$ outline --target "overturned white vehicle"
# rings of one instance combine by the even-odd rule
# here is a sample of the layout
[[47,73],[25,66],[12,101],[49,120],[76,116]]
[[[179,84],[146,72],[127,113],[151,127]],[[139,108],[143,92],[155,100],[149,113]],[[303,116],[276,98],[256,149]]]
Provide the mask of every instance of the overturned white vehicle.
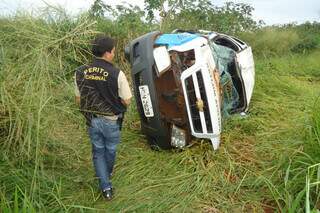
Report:
[[220,142],[221,126],[221,116],[228,114],[247,112],[254,86],[254,62],[251,47],[242,41],[234,37],[214,32],[203,31],[189,32],[178,30],[170,34],[162,34],[158,32],[151,32],[132,41],[126,48],[126,58],[130,62],[136,102],[141,119],[141,130],[147,137],[148,141],[152,147],[159,147],[165,149],[173,147],[181,148],[189,144],[193,136],[199,138],[206,138],[211,140],[214,149],[218,148]]

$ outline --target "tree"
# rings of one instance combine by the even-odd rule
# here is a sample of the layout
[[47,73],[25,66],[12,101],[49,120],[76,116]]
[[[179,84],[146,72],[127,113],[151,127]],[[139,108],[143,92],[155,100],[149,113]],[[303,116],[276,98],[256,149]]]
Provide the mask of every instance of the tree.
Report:
[[149,22],[155,20],[154,13],[159,10],[160,20],[160,29],[163,31],[169,31],[177,28],[190,29],[205,29],[234,34],[246,30],[255,30],[260,25],[252,17],[252,11],[255,9],[248,4],[228,2],[223,6],[219,7],[213,5],[211,0],[176,0],[178,1],[170,0],[145,0],[145,9],[147,10]]
[[173,20],[176,16],[176,15],[181,13],[181,12],[198,6],[201,5],[205,6],[206,5],[211,5],[211,4],[210,0],[145,0],[145,9],[147,12],[147,18],[150,22],[155,21],[155,12],[157,11],[159,12],[160,20],[160,29],[162,29],[164,24],[165,25],[166,25],[168,21]]
[[111,6],[104,3],[103,0],[95,0],[91,7],[90,6],[89,14],[93,17],[97,18],[101,18],[105,16],[104,15],[106,11],[110,11],[111,10]]
[[185,2],[189,2],[191,0],[145,0],[145,10],[147,10],[147,17],[149,21],[153,21],[155,17],[154,15],[155,11],[159,11],[159,13],[160,17],[164,18],[168,16],[168,14],[172,13],[183,7],[183,4],[184,6]]

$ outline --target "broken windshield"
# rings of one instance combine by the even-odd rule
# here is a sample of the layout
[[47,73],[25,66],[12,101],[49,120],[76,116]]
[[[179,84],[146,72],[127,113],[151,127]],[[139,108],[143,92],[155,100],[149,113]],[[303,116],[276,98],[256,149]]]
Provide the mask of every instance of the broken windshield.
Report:
[[211,47],[213,57],[216,63],[217,69],[219,70],[220,76],[220,81],[222,93],[222,102],[221,106],[222,108],[223,116],[229,116],[230,113],[235,109],[236,109],[239,103],[239,95],[237,90],[233,83],[231,73],[231,69],[233,69],[234,60],[236,55],[235,51],[227,47],[220,45],[215,44],[214,42],[210,42],[210,49]]

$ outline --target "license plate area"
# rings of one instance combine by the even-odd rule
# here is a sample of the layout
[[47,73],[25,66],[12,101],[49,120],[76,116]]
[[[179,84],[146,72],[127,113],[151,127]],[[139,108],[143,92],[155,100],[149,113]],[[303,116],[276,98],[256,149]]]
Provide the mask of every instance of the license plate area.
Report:
[[153,117],[154,115],[151,99],[148,86],[146,85],[143,85],[139,86],[139,89],[141,101],[143,107],[144,113],[146,117]]

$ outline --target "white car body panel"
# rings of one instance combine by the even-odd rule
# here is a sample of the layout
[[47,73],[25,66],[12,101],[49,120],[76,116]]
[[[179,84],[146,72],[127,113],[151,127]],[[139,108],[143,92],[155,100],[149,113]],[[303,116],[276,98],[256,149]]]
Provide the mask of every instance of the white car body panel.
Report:
[[254,62],[251,47],[247,47],[247,48],[240,52],[236,54],[236,58],[242,78],[244,83],[246,96],[247,106],[245,110],[246,111],[248,110],[249,104],[252,96],[255,80],[255,73]]
[[[205,38],[200,37],[199,39],[195,39],[197,43],[197,46],[194,46],[193,42],[189,42],[184,45],[179,46],[179,48],[175,47],[170,49],[185,51],[192,49],[194,49],[195,53],[195,64],[186,70],[181,74],[181,79],[188,115],[192,135],[199,138],[206,138],[211,140],[214,150],[218,148],[220,142],[221,126],[221,110],[219,92],[219,85],[216,84],[211,73],[215,70],[215,63],[211,53],[210,48]],[[205,117],[203,112],[199,110],[200,120],[201,118],[202,132],[200,133],[195,131],[190,110],[190,103],[188,102],[188,98],[185,80],[191,76],[194,84],[195,92],[197,99],[202,99],[199,88],[199,83],[196,74],[200,71],[203,77],[204,84],[209,107],[212,129],[212,133],[209,133],[207,129]]]
[[[234,44],[237,49],[236,52],[236,59],[240,74],[243,81],[246,97],[246,107],[244,111],[247,111],[253,91],[254,83],[254,65],[251,47],[247,46],[247,44],[230,36],[213,32],[209,32],[205,37],[200,36],[183,44],[167,48],[168,55],[170,51],[184,52],[194,50],[195,58],[195,63],[190,67],[182,72],[180,77],[189,121],[191,133],[194,136],[198,138],[203,138],[210,139],[214,150],[218,149],[220,143],[221,125],[221,104],[220,83],[219,79],[215,79],[215,73],[219,76],[219,72],[217,69],[215,59],[213,58],[212,51],[210,47],[208,39],[212,41],[218,36],[227,39]],[[186,83],[186,79],[191,78],[194,86],[194,92],[197,100],[202,100],[199,84],[197,77],[197,72],[201,72],[205,89],[210,116],[211,121],[212,131],[208,132],[206,119],[203,111],[199,109],[197,112],[200,118],[202,131],[200,132],[196,131],[193,122],[191,108],[188,97],[188,93]],[[162,66],[157,65],[158,69]]]

